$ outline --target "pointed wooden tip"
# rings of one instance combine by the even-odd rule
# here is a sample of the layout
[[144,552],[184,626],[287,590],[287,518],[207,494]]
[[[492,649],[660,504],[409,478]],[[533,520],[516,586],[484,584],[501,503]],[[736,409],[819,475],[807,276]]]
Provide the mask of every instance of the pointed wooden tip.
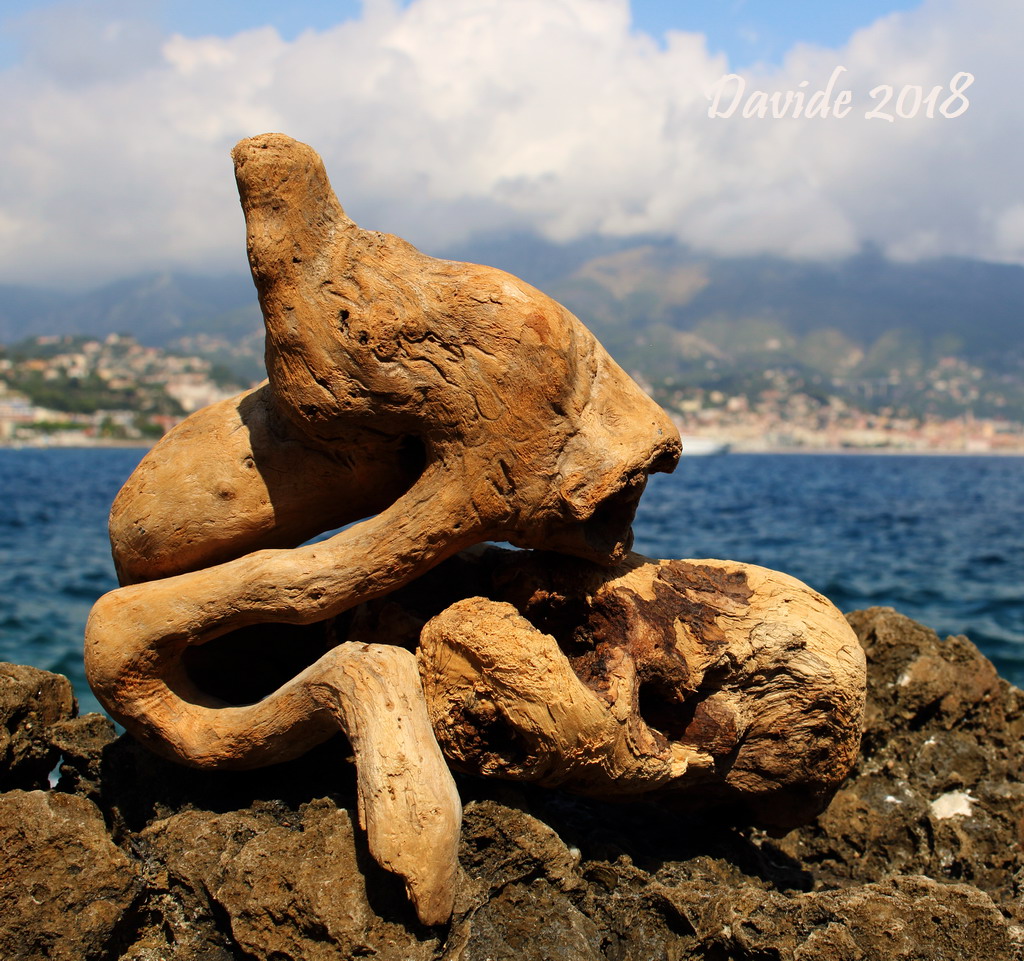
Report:
[[236,179],[243,210],[251,232],[254,217],[295,220],[291,227],[301,229],[300,213],[308,229],[324,225],[350,222],[332,188],[322,160],[312,147],[280,133],[266,133],[239,141],[232,151]]

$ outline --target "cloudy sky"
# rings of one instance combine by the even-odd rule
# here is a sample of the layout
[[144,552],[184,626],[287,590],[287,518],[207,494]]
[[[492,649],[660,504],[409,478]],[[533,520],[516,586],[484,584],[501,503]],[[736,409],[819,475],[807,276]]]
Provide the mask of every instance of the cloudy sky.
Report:
[[171,268],[216,272],[243,269],[243,229],[227,152],[239,138],[279,130],[317,147],[348,212],[365,226],[401,234],[431,253],[482,231],[529,228],[557,241],[588,235],[672,236],[700,250],[724,254],[771,252],[795,258],[839,258],[873,242],[900,260],[951,254],[1024,264],[1024,107],[1019,49],[1024,33],[1022,0],[936,0],[842,4],[770,0],[364,0],[277,2],[27,2],[6,0],[0,11],[0,282],[89,286],[144,270]]

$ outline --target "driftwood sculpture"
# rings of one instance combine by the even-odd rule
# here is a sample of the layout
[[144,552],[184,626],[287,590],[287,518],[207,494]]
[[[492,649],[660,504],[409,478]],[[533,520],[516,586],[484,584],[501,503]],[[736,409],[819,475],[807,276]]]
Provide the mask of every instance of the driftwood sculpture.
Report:
[[[689,804],[726,800],[766,823],[785,826],[820,809],[848,770],[858,741],[864,665],[855,637],[829,602],[784,575],[718,561],[649,563],[629,553],[633,513],[649,473],[674,468],[680,443],[672,424],[568,311],[532,287],[499,270],[429,258],[398,238],[361,229],[345,216],[314,150],[275,133],[241,142],[233,153],[254,278],[266,324],[268,384],[191,416],[150,451],[114,502],[109,530],[121,587],[97,601],[86,628],[86,668],[96,695],[115,718],[154,750],[185,764],[240,769],[292,758],[342,729],[354,748],[362,820],[374,858],[403,877],[421,921],[443,923],[453,910],[461,806],[445,758],[469,771],[563,785],[604,797],[657,794]],[[318,654],[264,690],[246,690],[244,676],[261,674],[257,648],[218,674],[212,654],[229,639],[246,644],[259,624],[283,646],[302,624],[320,639]],[[555,553],[516,552],[509,561],[456,558],[445,569],[462,572],[425,606],[415,600],[418,579],[459,552],[492,539]],[[323,542],[300,547],[309,537],[357,521]]]

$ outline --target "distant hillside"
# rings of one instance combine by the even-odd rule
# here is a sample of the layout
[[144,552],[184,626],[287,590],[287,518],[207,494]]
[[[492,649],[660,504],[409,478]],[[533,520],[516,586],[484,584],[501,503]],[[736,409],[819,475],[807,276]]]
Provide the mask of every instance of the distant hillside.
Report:
[[[833,264],[795,263],[771,258],[717,259],[696,258],[674,248],[649,247],[641,251],[626,251],[586,266],[560,287],[563,296],[621,338],[627,326],[640,330],[660,323],[678,330],[692,330],[710,322],[748,323],[754,321],[798,338],[827,328],[866,350],[881,338],[894,335],[930,354],[955,355],[1003,369],[1018,369],[1024,356],[1024,267],[951,259],[897,265],[871,252]],[[679,284],[680,275],[691,277],[688,289]]]
[[10,344],[38,335],[65,334],[103,337],[111,333],[131,334],[143,345],[203,356],[236,372],[245,381],[262,377],[262,322],[251,278],[242,275],[217,277],[164,273],[127,278],[78,295],[23,287],[0,287],[0,343]]
[[755,399],[766,391],[838,398],[865,410],[888,410],[907,416],[979,416],[1024,419],[1024,267],[950,259],[899,265],[871,252],[833,264],[795,263],[771,258],[715,259],[696,257],[672,245],[649,245],[590,260],[550,290],[580,315],[626,367],[642,372],[663,402],[697,387]]
[[[773,388],[843,398],[854,403],[954,416],[959,411],[1024,418],[1024,267],[946,258],[913,264],[894,264],[872,250],[834,264],[801,263],[766,257],[729,259],[699,256],[673,243],[591,239],[561,246],[528,236],[509,235],[478,240],[440,254],[502,267],[547,291],[579,315],[626,368],[639,373],[665,402],[693,388],[754,396],[766,389],[766,377]],[[249,380],[262,376],[262,329],[251,279],[241,276],[214,278],[173,274],[129,278],[77,296],[32,288],[0,287],[0,344],[35,335],[131,333],[143,344],[204,356]]]
[[246,276],[209,277],[164,273],[123,279],[85,293],[73,294],[22,287],[0,287],[0,342],[6,343],[37,334],[84,334],[131,333],[144,343],[160,347],[176,336],[216,322],[227,313],[247,304],[256,304],[252,281]]

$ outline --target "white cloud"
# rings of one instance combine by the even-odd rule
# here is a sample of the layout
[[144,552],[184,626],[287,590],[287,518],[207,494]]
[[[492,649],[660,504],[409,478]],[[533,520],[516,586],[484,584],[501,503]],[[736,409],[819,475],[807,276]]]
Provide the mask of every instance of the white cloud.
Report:
[[[62,15],[37,18],[23,63],[0,74],[4,160],[0,170],[0,281],[78,284],[165,265],[214,270],[242,265],[244,244],[227,151],[240,137],[277,129],[310,143],[323,154],[342,203],[364,225],[399,233],[429,250],[483,229],[528,226],[562,240],[597,231],[617,235],[664,233],[719,253],[773,252],[794,257],[837,257],[870,240],[904,259],[950,253],[1024,262],[1018,172],[1024,131],[1014,39],[1024,34],[1024,9],[1017,0],[930,0],[914,11],[885,17],[836,50],[799,46],[769,75],[746,75],[747,91],[815,90],[842,64],[838,88],[854,92],[850,115],[842,119],[708,119],[705,91],[730,68],[697,34],[670,33],[664,46],[631,29],[626,0],[415,0],[405,9],[377,0],[356,20],[285,42],[271,27],[222,38],[155,37],[152,28],[125,15],[125,9],[71,4]],[[961,117],[866,120],[870,90],[880,84],[947,88],[960,70],[976,75]],[[900,103],[906,113],[915,103],[912,88]],[[936,112],[951,94],[945,88],[935,99]]]

